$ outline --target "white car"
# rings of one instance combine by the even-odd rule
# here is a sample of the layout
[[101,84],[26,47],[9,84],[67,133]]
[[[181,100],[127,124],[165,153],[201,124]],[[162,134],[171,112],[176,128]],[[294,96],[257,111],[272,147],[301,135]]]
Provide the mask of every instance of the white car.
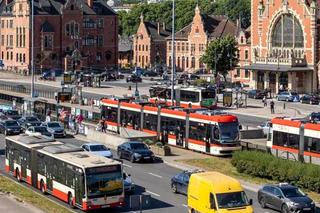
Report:
[[90,152],[97,155],[109,158],[113,158],[113,155],[110,149],[105,146],[105,145],[97,143],[86,143],[88,144],[83,144],[81,147],[86,151]]
[[46,127],[42,126],[31,126],[33,127],[29,127],[25,132],[25,134],[29,135],[30,136],[39,136],[43,135],[49,137],[53,137],[52,133],[49,132]]
[[272,133],[272,122],[270,121],[266,121],[268,122],[265,122],[258,126],[256,127],[262,129],[263,131],[264,136],[268,136],[269,133]]

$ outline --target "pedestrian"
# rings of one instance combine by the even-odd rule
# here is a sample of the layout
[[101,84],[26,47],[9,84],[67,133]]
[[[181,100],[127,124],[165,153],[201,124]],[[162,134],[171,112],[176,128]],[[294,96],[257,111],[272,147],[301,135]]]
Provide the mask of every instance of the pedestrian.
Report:
[[275,113],[274,106],[274,102],[272,99],[270,103],[271,114],[274,114]]
[[106,124],[107,125],[105,118],[102,118],[101,129],[101,131],[105,133],[107,128]]
[[50,109],[47,113],[45,121],[48,122],[52,121],[51,120],[51,112]]
[[264,105],[264,107],[267,107],[267,101],[266,96],[264,96],[262,101]]

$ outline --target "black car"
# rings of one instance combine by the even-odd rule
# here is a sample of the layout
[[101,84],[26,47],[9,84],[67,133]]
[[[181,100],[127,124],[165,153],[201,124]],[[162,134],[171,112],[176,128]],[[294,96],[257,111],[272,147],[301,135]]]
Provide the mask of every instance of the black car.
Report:
[[319,104],[319,97],[315,95],[305,94],[307,95],[303,95],[300,99],[301,104],[302,103],[311,104]]
[[309,120],[312,122],[320,122],[320,112],[312,112],[309,116]]
[[135,83],[138,82],[142,82],[142,78],[136,75],[132,74],[133,75],[130,75],[126,78],[126,82],[131,82]]
[[18,110],[6,110],[2,113],[4,113],[4,115],[10,119],[12,119],[17,120],[21,118],[21,116],[19,114]]
[[122,144],[118,146],[117,151],[118,156],[121,160],[122,158],[130,160],[131,162],[135,162],[147,160],[148,161],[153,162],[155,157],[154,154],[144,143],[131,141],[132,142],[127,142]]
[[142,75],[146,77],[154,77],[158,76],[158,73],[154,71],[150,70],[145,70],[147,71],[144,71]]
[[187,195],[187,192],[189,181],[191,174],[198,172],[201,172],[197,170],[191,171],[185,170],[187,171],[184,171],[175,175],[175,176],[171,178],[171,188],[174,193],[178,193],[182,194]]
[[37,117],[33,116],[27,116],[20,118],[18,121],[19,125],[20,124],[22,128],[27,129],[28,127],[35,126],[40,126],[42,124],[40,120]]
[[7,121],[0,122],[0,132],[4,134],[5,135],[17,135],[23,132],[23,131],[21,127],[18,123],[17,121],[13,120],[5,120]]
[[261,90],[252,90],[248,91],[248,98],[258,99],[262,99],[265,95],[267,98],[267,93],[265,91]]
[[305,194],[296,187],[292,185],[285,183],[282,183],[274,185],[266,185],[258,191],[258,200],[262,208],[266,208],[268,207],[277,210],[281,211],[283,213],[295,212],[314,213],[315,211],[315,204],[312,199],[311,199]]

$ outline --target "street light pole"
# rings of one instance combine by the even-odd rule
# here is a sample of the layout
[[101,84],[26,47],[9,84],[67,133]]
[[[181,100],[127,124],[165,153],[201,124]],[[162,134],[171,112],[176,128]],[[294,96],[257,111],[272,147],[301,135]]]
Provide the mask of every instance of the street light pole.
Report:
[[34,0],[32,0],[31,3],[31,98],[33,98],[35,97],[34,84]]
[[174,87],[175,81],[174,83],[175,69],[175,0],[172,0],[172,70],[171,77],[172,81],[171,96],[171,101],[173,107],[174,105]]

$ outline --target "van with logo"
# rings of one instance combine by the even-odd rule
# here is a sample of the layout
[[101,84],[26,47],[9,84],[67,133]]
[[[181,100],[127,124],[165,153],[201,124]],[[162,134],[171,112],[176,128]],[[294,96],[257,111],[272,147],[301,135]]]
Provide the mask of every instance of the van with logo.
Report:
[[189,213],[253,213],[252,200],[248,200],[248,199],[239,181],[235,179],[217,172],[203,172],[197,173],[191,175],[189,182],[188,189],[188,205]]

